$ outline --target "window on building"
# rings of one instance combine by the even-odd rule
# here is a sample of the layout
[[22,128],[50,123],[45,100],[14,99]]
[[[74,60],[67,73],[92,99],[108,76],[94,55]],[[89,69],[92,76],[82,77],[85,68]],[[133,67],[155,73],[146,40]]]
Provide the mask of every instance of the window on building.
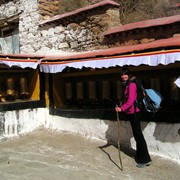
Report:
[[19,54],[20,50],[18,49],[20,49],[19,36],[18,26],[16,25],[12,25],[14,26],[9,26],[1,28],[0,31],[0,53],[3,54]]

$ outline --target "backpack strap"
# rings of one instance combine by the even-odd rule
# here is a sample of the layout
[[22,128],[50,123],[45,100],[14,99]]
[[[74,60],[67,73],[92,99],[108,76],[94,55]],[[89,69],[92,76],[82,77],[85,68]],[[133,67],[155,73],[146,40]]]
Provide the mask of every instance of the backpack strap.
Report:
[[146,98],[147,94],[140,80],[139,80],[135,78],[134,77],[132,83],[133,81],[136,85],[137,91],[136,90],[137,94],[137,99],[134,103],[135,113],[136,111],[137,106],[141,111],[143,109],[144,105],[143,100],[145,96]]

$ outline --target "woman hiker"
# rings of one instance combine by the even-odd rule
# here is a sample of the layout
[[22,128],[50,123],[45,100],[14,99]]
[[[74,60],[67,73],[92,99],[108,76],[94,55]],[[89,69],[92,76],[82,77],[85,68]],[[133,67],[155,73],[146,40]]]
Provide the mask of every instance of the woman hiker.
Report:
[[117,107],[115,108],[116,112],[123,112],[127,114],[127,117],[130,122],[135,141],[136,141],[136,153],[137,167],[142,168],[150,165],[151,164],[151,160],[147,147],[147,145],[142,132],[140,123],[141,117],[141,113],[139,108],[135,106],[135,102],[137,99],[137,87],[135,83],[133,81],[135,78],[131,73],[129,69],[123,66],[121,74],[121,78],[125,87],[124,96],[124,103],[119,107]]

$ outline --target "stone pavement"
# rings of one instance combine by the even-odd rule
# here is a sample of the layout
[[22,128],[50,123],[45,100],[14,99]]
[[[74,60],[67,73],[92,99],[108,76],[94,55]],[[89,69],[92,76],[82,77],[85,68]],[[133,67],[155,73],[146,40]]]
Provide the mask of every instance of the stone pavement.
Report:
[[99,148],[105,145],[105,142],[89,139],[76,135],[65,133],[54,132],[44,129],[40,129],[29,134],[15,138],[10,140],[4,139],[0,141],[0,180],[96,180],[141,180],[177,180],[180,176],[180,166],[168,160],[163,159],[159,157],[152,156],[152,162],[151,166],[143,168],[137,168],[134,159],[132,158],[133,152],[123,148],[121,152],[121,157],[123,164],[123,171],[121,170],[117,148],[112,145],[106,146],[103,148]]

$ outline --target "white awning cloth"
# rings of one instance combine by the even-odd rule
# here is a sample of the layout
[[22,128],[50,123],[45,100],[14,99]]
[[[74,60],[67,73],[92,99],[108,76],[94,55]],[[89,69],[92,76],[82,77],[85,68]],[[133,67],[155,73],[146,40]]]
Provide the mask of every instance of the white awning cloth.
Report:
[[40,62],[39,60],[35,59],[26,59],[28,60],[24,59],[23,60],[19,59],[18,60],[16,59],[0,58],[0,64],[2,64],[6,65],[10,67],[16,66],[24,69],[25,68],[31,68],[36,69]]
[[175,63],[176,61],[180,61],[180,51],[170,50],[168,51],[163,51],[147,53],[135,54],[129,55],[125,55],[110,57],[106,58],[104,57],[102,58],[77,60],[63,61],[48,62],[44,62],[42,61],[40,65],[40,70],[41,72],[50,73],[56,73],[61,72],[67,67],[79,69],[82,69],[83,67],[88,68],[106,68],[119,66],[130,65],[136,66],[143,65],[156,66],[160,64],[165,65],[172,64],[170,63]]

